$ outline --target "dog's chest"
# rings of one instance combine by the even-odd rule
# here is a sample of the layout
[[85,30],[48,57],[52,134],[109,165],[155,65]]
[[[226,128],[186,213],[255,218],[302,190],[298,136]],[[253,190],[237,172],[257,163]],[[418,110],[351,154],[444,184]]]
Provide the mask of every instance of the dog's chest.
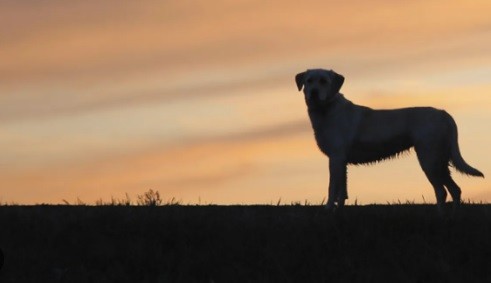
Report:
[[349,136],[349,126],[345,118],[340,115],[330,115],[326,113],[319,112],[313,111],[309,111],[309,115],[314,132],[315,138],[318,146],[321,151],[325,154],[329,156],[333,155],[338,151],[342,149],[344,145],[346,145],[349,139],[348,134]]

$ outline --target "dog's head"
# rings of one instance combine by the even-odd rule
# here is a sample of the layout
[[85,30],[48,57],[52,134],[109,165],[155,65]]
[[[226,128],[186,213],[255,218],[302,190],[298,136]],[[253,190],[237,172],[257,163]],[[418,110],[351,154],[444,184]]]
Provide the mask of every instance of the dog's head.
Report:
[[331,70],[317,69],[313,69],[297,74],[295,78],[297,86],[299,91],[303,90],[307,104],[324,104],[330,102],[338,94],[340,89],[344,82],[344,77]]

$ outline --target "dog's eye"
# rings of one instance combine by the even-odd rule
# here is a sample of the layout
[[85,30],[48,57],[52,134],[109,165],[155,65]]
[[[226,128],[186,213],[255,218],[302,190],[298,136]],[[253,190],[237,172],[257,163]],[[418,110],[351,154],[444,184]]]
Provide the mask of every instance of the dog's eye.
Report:
[[311,84],[313,81],[312,77],[311,79],[310,77],[308,80],[307,78],[307,83]]
[[325,85],[327,82],[328,81],[324,78],[321,78],[320,80],[320,84]]

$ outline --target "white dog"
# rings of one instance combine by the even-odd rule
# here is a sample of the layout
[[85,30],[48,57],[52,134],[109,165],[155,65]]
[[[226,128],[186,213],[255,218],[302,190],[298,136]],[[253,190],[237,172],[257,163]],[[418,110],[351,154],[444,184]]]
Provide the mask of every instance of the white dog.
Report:
[[317,144],[322,152],[329,157],[330,182],[327,208],[342,207],[347,197],[347,164],[358,164],[371,163],[392,157],[414,146],[420,165],[435,190],[438,209],[442,211],[447,195],[445,188],[449,191],[455,207],[461,203],[461,190],[451,177],[448,166],[450,161],[458,171],[469,175],[485,177],[480,171],[467,164],[460,154],[457,137],[457,127],[453,119],[447,112],[429,107],[417,107],[388,110],[374,110],[367,107],[354,104],[345,98],[339,91],[344,82],[344,77],[331,70],[315,69],[297,74],[295,79],[299,91],[303,89],[310,119],[314,132]]

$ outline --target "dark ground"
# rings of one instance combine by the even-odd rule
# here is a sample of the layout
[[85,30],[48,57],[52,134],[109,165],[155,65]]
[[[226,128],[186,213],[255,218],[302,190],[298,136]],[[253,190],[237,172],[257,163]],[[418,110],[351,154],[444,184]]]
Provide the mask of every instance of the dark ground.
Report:
[[184,206],[170,205],[157,207],[129,206],[0,206],[0,245],[5,255],[5,264],[0,273],[0,282],[491,282],[491,205],[465,205],[456,216],[438,217],[434,205],[356,206],[346,207],[343,215],[332,215],[319,206]]

